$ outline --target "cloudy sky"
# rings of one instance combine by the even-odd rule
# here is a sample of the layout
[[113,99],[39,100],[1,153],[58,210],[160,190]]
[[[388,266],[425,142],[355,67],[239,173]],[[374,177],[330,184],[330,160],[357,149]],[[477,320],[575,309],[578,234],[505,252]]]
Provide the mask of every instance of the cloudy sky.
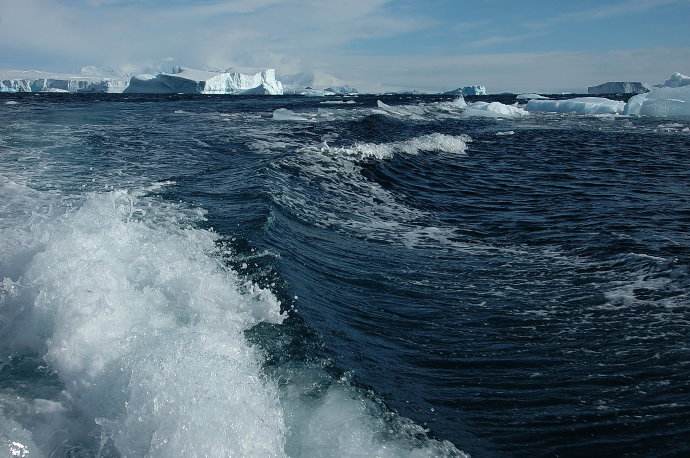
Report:
[[312,70],[330,73],[364,90],[399,89],[444,90],[475,83],[485,84],[491,92],[536,90],[543,91],[580,90],[588,85],[611,80],[661,82],[674,71],[690,73],[690,0],[291,0],[0,0],[0,68],[36,69],[76,73],[84,65],[108,66],[127,72],[151,71],[177,64],[200,68],[275,67],[280,75]]

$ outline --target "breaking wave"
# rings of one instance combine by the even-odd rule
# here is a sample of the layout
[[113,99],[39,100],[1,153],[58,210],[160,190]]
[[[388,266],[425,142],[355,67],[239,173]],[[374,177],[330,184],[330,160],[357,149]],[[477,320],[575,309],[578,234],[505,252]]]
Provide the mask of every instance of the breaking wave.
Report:
[[[86,450],[89,455],[128,456],[461,456],[450,443],[427,440],[423,429],[387,411],[385,407],[344,380],[333,380],[317,368],[298,367],[270,376],[263,370],[264,351],[247,340],[245,333],[259,323],[280,325],[287,316],[275,294],[239,276],[220,260],[229,253],[219,234],[203,228],[204,211],[169,202],[153,194],[165,184],[138,191],[117,190],[81,195],[78,203],[57,193],[40,192],[8,178],[0,190],[3,196],[0,254],[0,326],[4,345],[20,355],[37,355],[46,362],[62,388],[48,397],[44,391],[18,393],[15,388],[0,391],[0,445],[16,456],[45,456]],[[323,390],[312,391],[317,382]]]

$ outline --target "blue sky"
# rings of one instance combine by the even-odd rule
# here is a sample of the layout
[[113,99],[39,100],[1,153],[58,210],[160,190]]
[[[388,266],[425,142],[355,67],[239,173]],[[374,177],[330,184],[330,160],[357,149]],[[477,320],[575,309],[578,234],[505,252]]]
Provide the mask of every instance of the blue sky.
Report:
[[203,1],[155,0],[0,0],[0,68],[30,68],[76,73],[84,65],[108,66],[127,72],[155,71],[175,64],[212,68],[243,67],[274,67],[283,74],[314,70],[334,75],[344,81],[371,90],[413,88],[424,90],[450,89],[467,84],[483,83],[493,92],[533,90],[546,91],[579,90],[591,84],[612,80],[660,82],[675,70],[690,74],[690,0],[617,0],[609,1],[511,0],[209,0]]

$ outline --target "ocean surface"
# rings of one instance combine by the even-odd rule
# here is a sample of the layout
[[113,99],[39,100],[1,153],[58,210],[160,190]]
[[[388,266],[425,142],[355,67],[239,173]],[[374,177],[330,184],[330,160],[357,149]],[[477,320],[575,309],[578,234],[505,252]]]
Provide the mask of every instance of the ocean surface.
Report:
[[0,96],[0,455],[27,457],[169,457],[182,456],[401,457],[450,456],[499,457],[690,457],[690,123],[621,117],[535,114],[519,119],[467,118],[448,96],[363,96],[347,98],[18,94]]

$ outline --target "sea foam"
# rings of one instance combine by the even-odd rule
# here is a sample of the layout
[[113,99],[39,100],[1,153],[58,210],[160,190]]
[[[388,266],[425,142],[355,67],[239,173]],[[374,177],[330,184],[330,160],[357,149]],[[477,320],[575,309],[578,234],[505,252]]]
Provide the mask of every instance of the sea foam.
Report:
[[156,198],[157,185],[137,192],[118,190],[69,197],[32,189],[24,184],[6,180],[1,187],[3,222],[0,226],[0,344],[14,352],[40,355],[63,384],[63,393],[54,399],[27,398],[19,402],[13,393],[0,390],[0,451],[48,456],[70,443],[85,443],[92,449],[112,447],[122,456],[176,457],[279,456],[463,456],[451,443],[424,439],[424,429],[385,410],[347,382],[329,379],[325,393],[313,394],[314,371],[298,365],[290,369],[290,384],[280,383],[264,372],[262,350],[250,344],[243,333],[261,322],[279,325],[284,319],[278,299],[270,292],[244,279],[221,263],[219,234],[199,227],[205,212]]
[[357,143],[348,147],[330,147],[326,144],[322,150],[324,152],[362,158],[371,158],[384,159],[392,157],[395,153],[399,153],[411,155],[417,154],[421,151],[440,152],[465,154],[468,144],[471,140],[470,136],[464,135],[455,136],[437,133],[415,137],[408,140],[388,143]]

